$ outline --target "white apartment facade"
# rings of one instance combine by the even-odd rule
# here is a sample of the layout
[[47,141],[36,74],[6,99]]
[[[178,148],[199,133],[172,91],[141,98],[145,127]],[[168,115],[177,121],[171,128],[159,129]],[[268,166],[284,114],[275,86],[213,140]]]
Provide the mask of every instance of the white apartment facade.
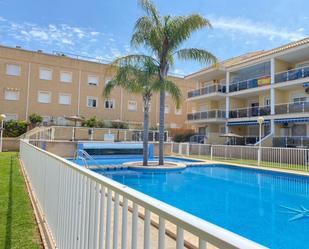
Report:
[[303,147],[309,147],[309,37],[268,51],[260,51],[248,54],[222,62],[219,66],[204,69],[185,78],[196,82],[196,89],[188,92],[188,99],[193,105],[187,116],[187,122],[195,127],[198,133],[206,135],[210,143],[226,143],[227,139],[220,137],[221,133],[231,133],[240,136],[232,140],[238,144],[245,145],[259,144],[259,128],[257,120],[261,115],[264,119],[262,134],[262,144],[270,146]]

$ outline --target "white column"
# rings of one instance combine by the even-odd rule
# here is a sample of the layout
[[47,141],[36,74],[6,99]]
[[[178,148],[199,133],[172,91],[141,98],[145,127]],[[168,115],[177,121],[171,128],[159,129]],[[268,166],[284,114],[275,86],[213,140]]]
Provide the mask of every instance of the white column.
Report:
[[[226,96],[226,116],[227,120],[229,118],[230,102],[230,97],[228,96]],[[226,92],[228,95],[229,91],[230,77],[230,72],[226,72]],[[227,124],[226,122],[225,131],[227,134],[229,131],[229,126],[228,128]]]
[[[271,115],[273,115],[275,114],[275,110],[276,98],[274,86],[275,82],[275,60],[273,57],[271,60],[270,66],[271,82],[270,97],[271,111]],[[271,122],[271,133],[274,134],[275,134],[275,126],[274,119],[272,119]]]

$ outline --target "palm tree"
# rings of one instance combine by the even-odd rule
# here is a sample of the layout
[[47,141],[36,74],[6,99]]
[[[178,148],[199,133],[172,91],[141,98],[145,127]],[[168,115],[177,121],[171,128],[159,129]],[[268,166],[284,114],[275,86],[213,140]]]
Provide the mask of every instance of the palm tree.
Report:
[[165,85],[169,70],[174,64],[175,59],[183,60],[187,60],[191,59],[202,63],[211,64],[215,64],[217,61],[216,57],[211,53],[205,50],[196,48],[183,48],[184,42],[188,40],[193,33],[198,30],[204,28],[211,28],[211,25],[209,21],[203,17],[197,14],[193,14],[186,16],[161,16],[157,9],[154,5],[151,0],[139,0],[140,5],[146,13],[146,15],[139,18],[136,22],[131,41],[131,45],[135,47],[143,46],[152,56],[136,54],[123,57],[123,61],[138,61],[149,60],[158,66],[158,76],[162,86],[160,92],[159,145],[159,165],[164,165],[164,125],[165,91],[167,90]]
[[[131,93],[138,94],[142,94],[144,113],[144,119],[143,142],[143,165],[146,166],[148,165],[148,145],[149,123],[149,113],[151,100],[153,93],[161,91],[162,86],[161,82],[158,77],[158,68],[156,64],[154,64],[152,60],[145,60],[141,62],[136,62],[132,61],[128,62],[123,62],[121,57],[112,64],[117,66],[117,70],[116,74],[112,80],[108,82],[104,89],[103,94],[105,96],[109,96],[112,90],[116,87],[121,87]],[[170,93],[178,108],[180,104],[181,98],[181,92],[177,85],[174,82],[166,80],[164,84],[166,91]]]

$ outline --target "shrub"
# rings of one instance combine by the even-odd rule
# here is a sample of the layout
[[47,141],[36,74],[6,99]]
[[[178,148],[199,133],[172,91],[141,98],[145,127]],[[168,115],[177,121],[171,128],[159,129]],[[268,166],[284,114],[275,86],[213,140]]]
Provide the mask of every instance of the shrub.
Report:
[[17,137],[25,133],[27,130],[28,123],[25,121],[9,120],[11,121],[6,121],[4,124],[4,136],[7,137]]
[[98,123],[98,121],[96,117],[95,116],[90,118],[89,119],[84,121],[82,125],[87,127],[91,127],[92,128],[97,127]]
[[43,119],[43,117],[35,113],[34,113],[29,116],[29,120],[31,124],[32,125],[34,126],[38,124],[42,123]]
[[111,128],[124,129],[128,129],[129,127],[128,123],[122,122],[118,122],[114,121],[112,122],[111,123]]
[[186,129],[178,128],[176,129],[171,129],[170,132],[170,136],[171,136],[173,141],[176,142],[189,142],[191,136],[192,136],[197,134],[191,129]]

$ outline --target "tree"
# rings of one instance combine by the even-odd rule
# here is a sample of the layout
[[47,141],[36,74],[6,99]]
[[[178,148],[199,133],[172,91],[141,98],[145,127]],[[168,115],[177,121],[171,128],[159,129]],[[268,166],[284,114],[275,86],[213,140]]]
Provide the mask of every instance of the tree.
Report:
[[[104,89],[103,94],[105,96],[109,96],[112,90],[117,87],[122,87],[130,93],[138,94],[142,95],[143,103],[144,116],[143,139],[143,165],[146,166],[148,165],[148,145],[149,123],[149,112],[151,100],[154,92],[159,92],[162,87],[161,81],[159,80],[158,73],[158,69],[157,65],[153,63],[152,59],[146,59],[142,61],[123,61],[122,58],[118,58],[112,65],[117,65],[117,71],[115,76],[112,80],[108,82]],[[170,93],[175,102],[178,108],[180,104],[181,98],[181,92],[177,85],[174,82],[166,80],[164,83],[166,91]]]
[[146,15],[139,18],[136,22],[131,41],[131,45],[135,47],[142,47],[148,51],[151,55],[140,55],[142,54],[129,55],[122,58],[123,61],[140,61],[149,60],[158,67],[157,75],[162,86],[160,89],[160,103],[159,136],[159,164],[164,165],[164,125],[165,91],[168,90],[166,83],[169,70],[174,64],[175,59],[184,60],[189,60],[189,59],[208,64],[215,64],[217,61],[216,57],[211,53],[203,49],[193,48],[183,48],[184,42],[188,40],[193,33],[198,30],[204,28],[211,28],[211,25],[209,21],[203,17],[197,14],[193,14],[186,16],[161,16],[157,9],[154,5],[151,0],[139,0],[139,4],[146,13]]
[[30,115],[29,118],[30,124],[34,127],[38,124],[42,123],[43,119],[43,117],[35,113],[34,113]]

